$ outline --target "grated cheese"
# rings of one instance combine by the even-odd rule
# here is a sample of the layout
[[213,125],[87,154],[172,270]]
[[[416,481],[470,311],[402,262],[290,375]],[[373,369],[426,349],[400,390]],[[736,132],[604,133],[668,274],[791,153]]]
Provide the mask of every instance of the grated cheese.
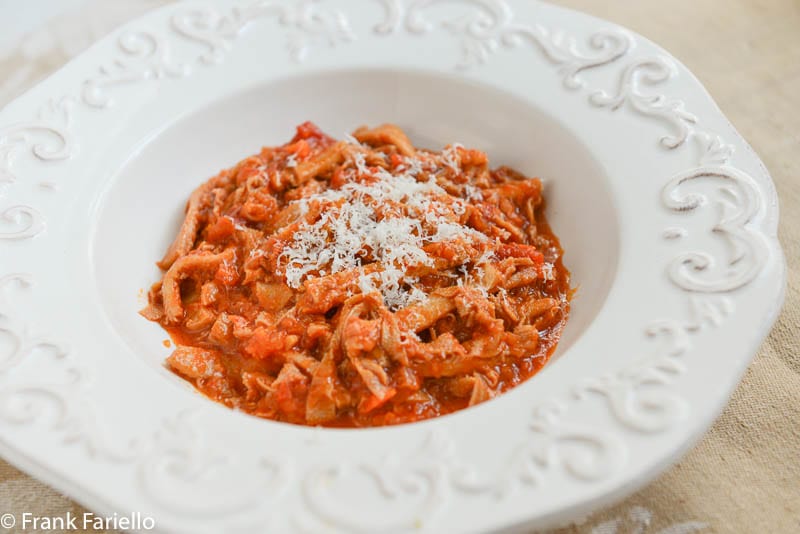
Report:
[[542,267],[543,277],[544,280],[547,281],[555,280],[554,268],[553,264],[549,262],[545,262]]
[[344,141],[351,145],[358,147],[362,147],[363,146],[353,135],[349,133],[344,133],[343,136]]
[[458,239],[470,241],[487,239],[485,235],[456,221],[466,207],[460,199],[454,201],[432,178],[422,179],[424,163],[414,158],[405,158],[403,166],[392,173],[382,168],[368,168],[363,153],[353,153],[350,160],[355,169],[355,178],[338,189],[330,189],[295,202],[303,214],[307,214],[312,203],[320,207],[317,220],[304,222],[280,255],[281,262],[285,261],[285,275],[288,286],[299,288],[307,278],[359,268],[370,262],[380,263],[380,269],[370,274],[361,274],[356,281],[362,293],[380,292],[388,308],[396,309],[427,298],[424,292],[416,286],[418,279],[407,274],[410,268],[433,265],[433,261],[422,248],[427,244]]
[[472,202],[479,201],[483,201],[483,194],[479,188],[469,184],[465,185],[465,196],[468,201]]
[[460,164],[460,156],[458,150],[465,148],[459,143],[455,143],[446,147],[442,152],[442,160],[444,164],[452,169],[456,173],[461,173]]

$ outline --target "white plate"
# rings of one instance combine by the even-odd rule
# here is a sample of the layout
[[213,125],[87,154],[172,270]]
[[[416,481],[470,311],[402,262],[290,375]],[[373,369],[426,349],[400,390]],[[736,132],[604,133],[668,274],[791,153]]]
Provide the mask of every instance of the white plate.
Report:
[[[97,511],[150,514],[161,531],[464,532],[547,526],[578,518],[635,490],[679,458],[719,413],[780,309],[785,273],[776,236],[777,198],[764,166],[689,72],[654,44],[612,24],[545,4],[522,0],[258,2],[179,4],[154,12],[117,31],[0,113],[0,251],[0,312],[0,452],[6,458]],[[549,215],[579,289],[557,357],[539,375],[495,400],[440,419],[389,428],[350,431],[306,428],[252,418],[210,402],[163,368],[165,333],[137,315],[145,288],[159,277],[154,265],[175,232],[188,191],[217,171],[261,147],[286,141],[294,125],[310,118],[336,137],[363,123],[395,122],[408,130],[417,144],[438,147],[454,140],[487,150],[494,164],[506,164],[545,179]]]

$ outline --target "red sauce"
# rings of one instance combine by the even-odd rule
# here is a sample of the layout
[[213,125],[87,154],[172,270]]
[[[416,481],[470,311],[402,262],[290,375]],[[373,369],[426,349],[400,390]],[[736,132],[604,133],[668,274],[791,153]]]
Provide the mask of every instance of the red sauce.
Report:
[[159,265],[166,273],[151,289],[143,316],[164,326],[177,346],[166,365],[210,398],[260,417],[300,424],[346,427],[375,426],[411,422],[449,413],[489,399],[534,375],[553,353],[569,312],[570,283],[559,243],[546,221],[540,183],[503,166],[490,171],[485,153],[453,145],[440,152],[415,149],[402,131],[393,125],[358,129],[348,142],[337,142],[310,123],[303,123],[289,144],[267,148],[202,184],[190,197],[183,226]]

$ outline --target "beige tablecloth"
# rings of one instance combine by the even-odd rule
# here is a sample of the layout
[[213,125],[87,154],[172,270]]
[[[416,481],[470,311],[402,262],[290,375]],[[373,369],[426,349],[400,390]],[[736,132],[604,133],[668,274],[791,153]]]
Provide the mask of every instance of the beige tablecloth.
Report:
[[[800,287],[800,0],[562,0],[558,3],[604,17],[631,28],[661,44],[689,66],[713,94],[723,111],[762,157],[777,184],[782,210],[780,237],[789,264],[787,298],[782,315],[719,420],[694,450],[648,487],[613,508],[601,512],[578,525],[560,530],[557,534],[578,533],[684,534],[693,532],[770,533],[800,533]],[[61,14],[44,29],[28,36],[17,49],[0,53],[0,105],[36,81],[117,22],[168,0],[92,0],[99,9]],[[69,499],[0,461],[0,512],[30,512],[40,516],[57,516],[82,510]],[[64,29],[82,23],[89,29],[89,34]]]

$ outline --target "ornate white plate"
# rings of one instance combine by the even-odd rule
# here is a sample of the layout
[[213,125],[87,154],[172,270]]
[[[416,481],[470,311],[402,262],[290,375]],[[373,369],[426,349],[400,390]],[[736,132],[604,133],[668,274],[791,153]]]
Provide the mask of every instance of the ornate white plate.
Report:
[[[681,456],[717,416],[780,309],[785,269],[776,234],[778,212],[775,190],[766,169],[686,68],[647,40],[612,24],[546,4],[524,0],[340,0],[286,2],[215,0],[178,4],[149,14],[119,30],[0,112],[0,451],[4,457],[97,511],[152,515],[159,531],[467,532],[547,526],[574,520],[637,489]],[[452,140],[487,149],[492,160],[545,178],[550,216],[579,289],[558,355],[539,375],[503,396],[477,407],[424,423],[369,430],[310,429],[251,418],[208,401],[162,367],[164,332],[138,316],[143,290],[159,276],[154,264],[175,231],[189,190],[219,169],[264,146],[285,140],[294,125],[310,118],[336,136],[362,123],[397,122],[420,144],[438,147]]]

